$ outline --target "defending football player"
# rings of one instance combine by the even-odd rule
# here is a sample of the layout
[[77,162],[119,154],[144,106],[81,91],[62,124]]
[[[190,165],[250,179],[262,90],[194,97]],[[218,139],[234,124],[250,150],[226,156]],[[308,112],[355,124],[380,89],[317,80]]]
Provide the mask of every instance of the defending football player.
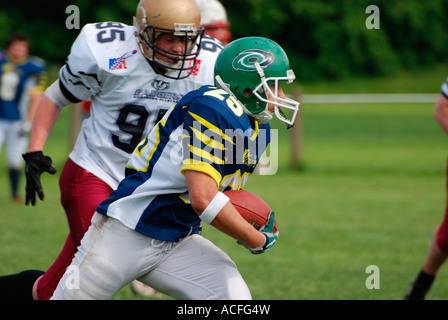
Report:
[[117,22],[109,22],[89,24],[84,27],[73,44],[67,63],[61,68],[59,79],[48,88],[40,103],[35,117],[28,151],[24,156],[26,163],[26,204],[36,205],[36,195],[43,201],[44,194],[40,181],[41,172],[55,173],[51,159],[43,154],[43,149],[49,135],[63,108],[70,104],[91,98],[91,115],[83,123],[80,134],[60,176],[61,201],[67,216],[70,232],[62,251],[56,261],[36,284],[37,271],[30,271],[2,279],[10,282],[16,292],[9,292],[9,296],[17,295],[16,299],[24,298],[19,288],[35,284],[33,291],[35,299],[49,299],[61,277],[70,263],[99,203],[106,199],[124,177],[125,166],[137,144],[146,136],[167,110],[179,101],[186,93],[205,84],[213,84],[213,69],[216,58],[222,47],[221,43],[210,37],[202,41],[203,29],[201,25],[199,8],[194,0],[141,0],[137,7],[133,27]]
[[[446,198],[445,214],[444,218],[433,234],[429,248],[421,269],[414,281],[406,292],[404,298],[407,300],[423,300],[431,288],[436,276],[448,257],[448,198]],[[434,114],[435,118],[442,129],[448,135],[448,77],[441,87],[441,93],[436,103]],[[446,177],[446,188],[448,191],[448,162],[447,160]]]
[[[230,257],[208,240],[201,236],[201,222],[209,224],[235,239],[255,254],[264,253],[276,242],[279,233],[273,231],[275,219],[273,212],[259,232],[240,215],[223,191],[242,189],[270,141],[270,121],[274,114],[283,122],[292,125],[300,103],[285,97],[280,84],[292,82],[295,77],[290,67],[287,55],[279,45],[267,38],[249,37],[237,40],[227,45],[218,57],[215,67],[216,87],[204,86],[190,92],[168,111],[147,137],[136,147],[126,167],[126,176],[111,196],[99,205],[89,228],[71,265],[59,283],[52,299],[109,299],[123,286],[136,278],[162,292],[178,299],[251,299],[251,293]],[[290,109],[290,118],[285,117],[281,110]]]

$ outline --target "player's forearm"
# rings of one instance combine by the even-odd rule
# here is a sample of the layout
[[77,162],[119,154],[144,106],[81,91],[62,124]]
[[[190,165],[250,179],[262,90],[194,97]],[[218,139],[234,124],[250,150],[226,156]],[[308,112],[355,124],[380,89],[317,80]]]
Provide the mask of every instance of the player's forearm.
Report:
[[30,106],[28,114],[26,121],[32,123],[33,119],[35,114],[40,100],[42,96],[42,94],[40,93],[34,93],[30,94]]
[[44,94],[38,105],[34,116],[32,130],[29,144],[28,148],[28,152],[38,151],[42,151],[49,136],[55,124],[61,113],[61,109]]
[[265,237],[262,233],[258,231],[243,218],[241,216],[229,201],[210,224],[215,228],[239,241],[248,247],[253,248],[261,246],[265,242]]
[[[265,242],[265,237],[262,233],[258,231],[243,218],[233,206],[230,202],[227,202],[212,220],[210,224],[217,229],[239,241],[248,247],[253,248],[261,246]],[[190,202],[193,208],[198,215],[201,216],[219,191],[216,182],[207,174],[197,171],[188,170],[184,172],[187,182],[189,190]]]
[[437,121],[444,131],[448,134],[448,100],[444,95],[440,95],[440,96],[436,104],[434,115]]

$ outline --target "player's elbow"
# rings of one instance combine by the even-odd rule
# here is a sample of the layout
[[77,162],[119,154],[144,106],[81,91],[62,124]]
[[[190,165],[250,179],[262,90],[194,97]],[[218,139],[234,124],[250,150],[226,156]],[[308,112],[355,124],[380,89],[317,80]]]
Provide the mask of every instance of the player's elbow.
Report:
[[435,107],[434,114],[437,115],[443,114],[448,112],[448,97],[444,96],[446,95],[441,94],[438,99]]
[[187,183],[188,187],[189,197],[190,203],[195,212],[199,215],[206,209],[218,191],[218,187],[216,181],[207,174],[200,171],[186,170],[184,173]]
[[203,214],[202,213],[207,207],[211,200],[204,196],[196,195],[198,196],[190,196],[190,203],[194,211],[199,215]]
[[434,116],[439,123],[443,126],[448,126],[448,100],[444,95],[440,95],[439,99],[437,101],[436,106],[434,110]]

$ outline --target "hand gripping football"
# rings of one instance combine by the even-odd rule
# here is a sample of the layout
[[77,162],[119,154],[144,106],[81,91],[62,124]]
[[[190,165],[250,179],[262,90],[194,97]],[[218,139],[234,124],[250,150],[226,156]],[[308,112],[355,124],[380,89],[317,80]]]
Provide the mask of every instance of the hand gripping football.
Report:
[[[235,207],[242,217],[258,230],[266,224],[268,217],[272,210],[268,204],[260,197],[255,194],[248,191],[242,190],[230,190],[223,193],[228,196],[233,206]],[[273,233],[277,232],[277,225],[275,221],[274,229]]]

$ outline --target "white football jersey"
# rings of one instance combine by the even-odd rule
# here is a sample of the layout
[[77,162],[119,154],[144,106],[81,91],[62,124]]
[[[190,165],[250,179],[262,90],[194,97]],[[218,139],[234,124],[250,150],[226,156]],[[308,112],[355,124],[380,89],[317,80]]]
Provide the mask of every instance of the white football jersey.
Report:
[[125,166],[135,148],[161,118],[165,112],[179,101],[188,92],[206,84],[214,85],[214,66],[217,56],[222,49],[221,43],[215,39],[204,36],[201,50],[195,69],[189,77],[179,80],[170,79],[155,72],[141,52],[134,34],[134,27],[116,22],[103,22],[84,26],[72,47],[67,63],[61,68],[60,75],[61,88],[65,96],[72,101],[91,99],[91,116],[83,121],[82,128],[70,157],[75,163],[100,178],[114,189],[124,177]]

